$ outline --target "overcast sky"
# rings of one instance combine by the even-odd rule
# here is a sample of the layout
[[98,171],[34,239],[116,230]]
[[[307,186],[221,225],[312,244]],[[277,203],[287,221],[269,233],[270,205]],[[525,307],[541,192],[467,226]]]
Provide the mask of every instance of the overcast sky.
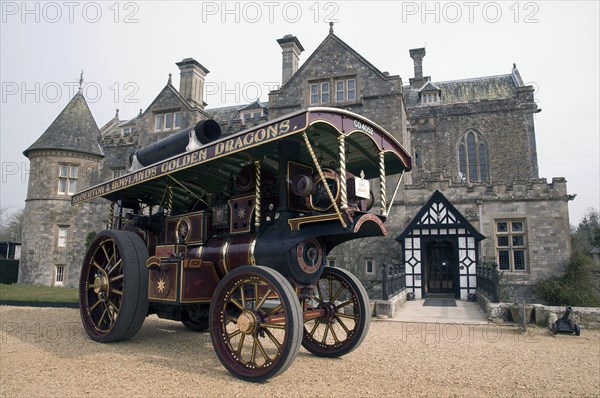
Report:
[[302,63],[328,34],[328,22],[335,21],[335,33],[380,70],[400,75],[406,84],[414,72],[408,49],[426,46],[424,73],[436,82],[509,73],[515,62],[524,81],[535,86],[538,105],[542,110],[535,118],[540,177],[566,177],[569,192],[578,196],[569,205],[571,224],[577,224],[588,207],[600,208],[599,77],[599,2],[503,2],[483,1],[429,2],[413,1],[393,2],[362,1],[302,2],[269,1],[245,2],[78,2],[39,2],[1,1],[1,73],[2,90],[0,124],[2,179],[0,204],[15,210],[24,206],[29,162],[22,154],[47,128],[76,92],[80,73],[84,71],[84,93],[99,127],[111,119],[118,107],[122,119],[131,118],[151,103],[173,73],[174,86],[179,87],[179,71],[175,63],[187,57],[193,57],[209,70],[205,99],[209,108],[268,99],[268,92],[281,81],[281,50],[275,40],[289,33],[297,36],[306,50],[301,56]]

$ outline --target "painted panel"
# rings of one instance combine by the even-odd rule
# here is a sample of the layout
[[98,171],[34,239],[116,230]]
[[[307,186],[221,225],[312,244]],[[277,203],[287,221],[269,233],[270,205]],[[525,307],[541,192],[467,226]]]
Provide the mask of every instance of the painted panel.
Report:
[[413,269],[414,269],[414,273],[417,274],[421,274],[422,272],[421,262],[417,263]]
[[422,289],[420,288],[416,288],[415,291],[415,295],[416,299],[422,299],[423,297],[422,293]]
[[477,286],[476,279],[476,275],[473,275],[468,277],[469,279],[469,286],[472,288],[476,288]]

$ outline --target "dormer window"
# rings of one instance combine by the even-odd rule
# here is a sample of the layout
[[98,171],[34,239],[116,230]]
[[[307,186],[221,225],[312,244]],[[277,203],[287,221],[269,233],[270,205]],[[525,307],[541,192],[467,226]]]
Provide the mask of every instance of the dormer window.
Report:
[[439,87],[435,84],[428,80],[421,88],[419,91],[419,95],[422,105],[439,104],[441,95],[441,91]]
[[248,111],[245,111],[240,114],[241,120],[242,118],[242,124],[246,125],[246,122],[254,120],[258,120],[262,115],[262,110],[252,110]]
[[438,92],[431,92],[427,93],[422,93],[421,96],[421,103],[424,104],[428,104],[439,103],[440,99],[439,94]]
[[178,129],[181,127],[181,111],[176,111],[174,112],[169,112],[157,113],[155,116],[155,132],[162,131],[166,131]]

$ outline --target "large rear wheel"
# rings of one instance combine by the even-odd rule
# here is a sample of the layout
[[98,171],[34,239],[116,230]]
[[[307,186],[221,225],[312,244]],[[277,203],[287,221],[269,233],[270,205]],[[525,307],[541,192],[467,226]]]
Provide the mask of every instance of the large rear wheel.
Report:
[[302,314],[300,304],[296,294],[289,282],[279,273],[269,268],[258,266],[243,266],[228,273],[218,285],[213,296],[209,317],[212,342],[217,356],[226,369],[236,377],[249,381],[262,381],[280,374],[288,368],[295,358],[301,346],[302,324]]
[[320,279],[317,284],[317,295],[313,298],[304,300],[304,308],[308,314],[312,310],[320,310],[322,316],[309,318],[305,320],[302,345],[310,352],[320,357],[340,357],[350,352],[360,345],[366,336],[370,325],[369,302],[367,293],[359,280],[353,275],[347,271],[339,268],[325,267]]
[[92,242],[84,260],[80,276],[79,293],[81,318],[85,330],[91,339],[100,342],[109,342],[129,339],[135,335],[143,323],[148,311],[147,287],[148,277],[146,262],[148,255],[147,250],[141,238],[133,232],[128,232],[112,230],[106,230],[99,233]]

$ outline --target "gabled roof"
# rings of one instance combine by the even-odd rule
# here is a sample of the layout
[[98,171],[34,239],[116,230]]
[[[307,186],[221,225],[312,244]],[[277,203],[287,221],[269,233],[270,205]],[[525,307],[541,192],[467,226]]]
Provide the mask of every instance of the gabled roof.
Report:
[[171,83],[170,77],[167,84],[160,92],[155,98],[152,102],[144,111],[141,115],[144,115],[151,110],[153,106],[163,95],[164,91],[171,91],[175,96],[183,105],[187,107],[188,110],[192,110],[193,106],[185,99]]
[[301,73],[313,60],[322,49],[332,41],[334,41],[340,46],[350,53],[369,68],[379,75],[382,79],[388,79],[390,76],[385,75],[376,67],[346,43],[344,41],[334,34],[332,29],[330,29],[330,33],[328,35],[306,60],[302,65],[283,86],[280,87],[280,90],[284,89],[294,81]]
[[419,92],[432,91],[440,91],[440,88],[429,80],[419,89]]
[[263,103],[257,98],[255,101],[239,108],[238,110],[241,111],[249,109],[256,109],[265,108],[267,107],[267,103]]
[[76,94],[48,128],[32,145],[22,153],[27,157],[32,150],[52,149],[61,150],[65,150],[99,156],[105,156],[96,138],[100,136],[100,132],[84,97],[81,91]]
[[469,221],[465,218],[439,190],[436,190],[425,204],[409,224],[395,240],[401,241],[416,228],[431,227],[435,227],[439,228],[441,224],[445,228],[465,228],[468,233],[478,241],[485,239],[485,237],[471,225]]

